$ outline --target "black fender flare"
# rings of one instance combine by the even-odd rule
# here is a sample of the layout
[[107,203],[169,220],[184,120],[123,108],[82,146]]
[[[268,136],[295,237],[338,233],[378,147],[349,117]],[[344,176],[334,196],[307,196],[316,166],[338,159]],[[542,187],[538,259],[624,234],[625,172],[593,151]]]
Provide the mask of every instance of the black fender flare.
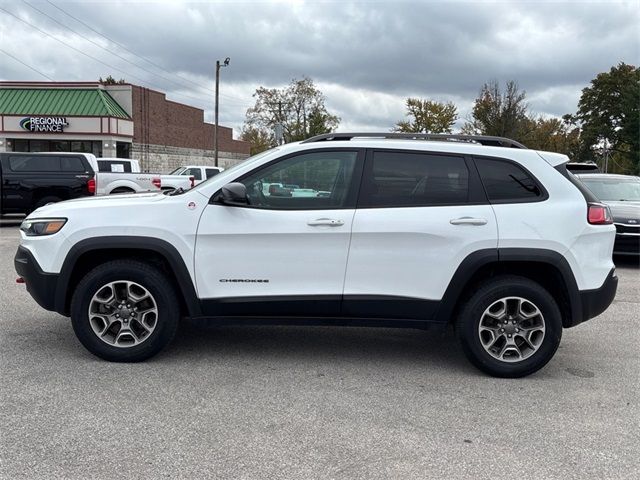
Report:
[[581,297],[573,272],[565,257],[561,254],[553,250],[532,248],[496,248],[479,250],[468,255],[461,263],[454,274],[444,295],[436,314],[436,320],[445,323],[450,321],[454,312],[469,281],[481,268],[491,264],[502,266],[512,262],[523,262],[544,264],[555,268],[560,274],[564,283],[571,313],[569,318],[565,320],[565,327],[574,326],[584,321],[583,308]]
[[201,315],[201,308],[193,281],[182,257],[174,246],[167,241],[152,237],[140,236],[105,236],[86,239],[77,243],[69,250],[61,269],[57,284],[55,298],[55,310],[62,315],[68,316],[66,301],[68,289],[72,274],[79,258],[88,252],[102,250],[123,250],[130,249],[151,251],[163,257],[167,262],[176,278],[178,287],[185,301],[189,316],[196,317]]

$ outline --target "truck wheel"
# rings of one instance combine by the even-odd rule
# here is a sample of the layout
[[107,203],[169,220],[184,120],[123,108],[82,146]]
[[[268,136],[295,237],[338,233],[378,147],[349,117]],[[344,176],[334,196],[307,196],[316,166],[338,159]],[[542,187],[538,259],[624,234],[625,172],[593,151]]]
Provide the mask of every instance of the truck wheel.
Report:
[[133,260],[117,260],[100,265],[89,272],[76,287],[71,302],[71,317],[73,329],[81,343],[93,354],[108,361],[121,362],[135,362],[147,359],[156,354],[172,341],[177,330],[180,315],[179,302],[173,287],[167,278],[160,270],[145,263]]
[[528,375],[538,370],[547,364],[556,352],[562,336],[562,317],[556,301],[541,285],[526,278],[515,276],[502,276],[490,280],[474,292],[462,306],[456,322],[456,330],[464,352],[471,363],[484,372],[497,377],[516,378]]
[[36,202],[33,207],[32,211],[37,209],[48,204],[55,203],[62,201],[60,198],[52,196],[48,196],[41,199]]

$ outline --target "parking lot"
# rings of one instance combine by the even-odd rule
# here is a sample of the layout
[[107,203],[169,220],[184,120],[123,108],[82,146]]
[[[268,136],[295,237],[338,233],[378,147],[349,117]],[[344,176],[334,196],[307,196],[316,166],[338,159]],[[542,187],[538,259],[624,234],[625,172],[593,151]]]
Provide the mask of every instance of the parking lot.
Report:
[[620,283],[615,303],[600,317],[565,333],[558,353],[546,368],[527,378],[516,380],[495,379],[479,373],[466,361],[453,336],[412,330],[307,327],[213,327],[201,322],[184,322],[172,347],[142,364],[110,364],[91,356],[76,339],[67,319],[38,307],[22,285],[16,284],[13,260],[19,237],[17,223],[2,219],[0,231],[0,478],[367,478],[520,478],[640,478],[640,270],[628,260],[618,264]]

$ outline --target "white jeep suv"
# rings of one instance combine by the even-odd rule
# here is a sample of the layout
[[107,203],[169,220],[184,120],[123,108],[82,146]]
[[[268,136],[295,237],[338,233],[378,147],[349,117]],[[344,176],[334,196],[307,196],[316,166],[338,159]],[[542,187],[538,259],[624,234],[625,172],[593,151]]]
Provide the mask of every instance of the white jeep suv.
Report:
[[[334,133],[275,148],[215,176],[188,191],[165,195],[152,193],[77,199],[39,208],[24,221],[14,266],[33,297],[44,308],[68,316],[81,343],[96,356],[113,361],[140,361],[155,355],[173,339],[181,316],[244,324],[314,324],[428,328],[453,324],[466,355],[474,365],[491,375],[509,377],[525,376],[543,367],[554,356],[564,328],[572,327],[603,312],[614,299],[617,283],[612,257],[615,231],[608,208],[600,203],[566,170],[567,156],[530,150],[513,141],[496,137]],[[263,188],[266,184],[293,185],[318,194],[295,197],[287,188]]]

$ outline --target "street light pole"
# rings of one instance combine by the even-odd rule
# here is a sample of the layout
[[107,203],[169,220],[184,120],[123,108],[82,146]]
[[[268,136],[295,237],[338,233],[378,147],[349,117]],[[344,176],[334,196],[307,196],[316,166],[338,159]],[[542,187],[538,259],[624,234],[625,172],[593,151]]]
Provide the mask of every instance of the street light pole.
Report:
[[214,165],[218,168],[218,157],[219,153],[218,144],[218,132],[219,110],[219,82],[220,70],[221,66],[228,67],[231,58],[227,57],[221,65],[220,60],[216,61],[216,73],[215,96],[215,116],[214,139]]

